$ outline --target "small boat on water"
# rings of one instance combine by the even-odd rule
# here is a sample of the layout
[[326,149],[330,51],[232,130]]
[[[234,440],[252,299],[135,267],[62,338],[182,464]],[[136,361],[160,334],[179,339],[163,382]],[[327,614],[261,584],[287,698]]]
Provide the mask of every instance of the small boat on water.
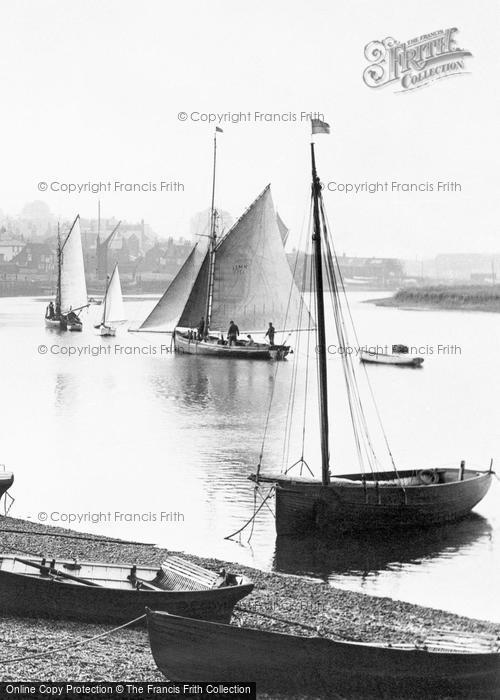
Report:
[[116,264],[107,284],[106,290],[103,302],[103,311],[100,324],[95,327],[99,329],[99,336],[110,336],[114,337],[116,334],[116,326],[126,321],[119,273],[117,264]]
[[434,632],[414,643],[364,643],[317,636],[302,636],[195,620],[147,609],[147,619],[151,650],[158,668],[170,680],[210,681],[221,677],[226,682],[256,681],[258,692],[278,692],[284,695],[303,692],[329,698],[338,692],[356,691],[365,693],[364,697],[387,697],[384,693],[391,692],[390,697],[443,697],[496,698],[500,681],[500,646],[498,637],[449,631]]
[[[316,310],[315,345],[319,395],[318,418],[321,455],[321,479],[317,478],[309,464],[302,439],[301,456],[288,468],[284,463],[280,474],[262,471],[262,450],[257,472],[248,477],[256,483],[265,482],[274,484],[276,497],[276,531],[278,535],[308,534],[314,531],[333,533],[384,530],[390,533],[398,529],[436,525],[462,518],[479,503],[489,490],[493,477],[492,462],[488,470],[466,469],[462,459],[454,469],[422,468],[400,469],[394,458],[366,371],[361,378],[366,380],[378,421],[379,436],[392,470],[382,467],[369,427],[357,370],[349,353],[340,354],[346,389],[346,406],[353,431],[354,442],[352,459],[357,468],[331,470],[327,336],[325,320],[325,278],[328,282],[339,348],[353,347],[348,336],[348,327],[357,336],[349,307],[339,263],[328,224],[322,194],[322,185],[316,169],[314,143],[311,143],[312,179],[312,236],[314,276],[314,297]],[[296,385],[292,384],[290,395],[285,438],[289,441],[294,406]],[[313,133],[329,133],[328,125],[313,119]],[[298,412],[303,436],[308,427],[304,417]],[[312,390],[309,383],[304,390],[306,406],[308,393]],[[294,361],[300,356],[299,338]],[[301,467],[298,475],[291,473],[294,467]],[[309,472],[309,476],[301,476],[304,468]],[[415,438],[420,441],[426,438],[420,435]]]
[[79,215],[77,215],[63,243],[58,232],[57,263],[58,268],[55,304],[51,301],[46,310],[45,323],[48,328],[78,332],[82,330],[82,321],[79,315],[83,309],[89,306],[87,295]]
[[9,489],[12,485],[14,481],[14,476],[12,472],[8,471],[0,471],[0,500],[3,496]]
[[0,554],[0,614],[74,619],[86,621],[125,623],[143,615],[146,606],[187,616],[223,622],[229,622],[235,604],[252,591],[254,584],[246,578],[222,571],[217,573],[198,566],[176,556],[170,556],[157,568],[139,565],[79,562],[73,560],[18,557],[10,554]]
[[[228,232],[220,234],[218,230],[219,215],[214,206],[215,188],[216,137],[215,135],[212,201],[208,245],[200,242],[196,245],[156,306],[136,331],[143,332],[172,332],[175,350],[181,354],[204,355],[220,358],[257,359],[284,359],[291,349],[285,342],[275,343],[273,330],[268,342],[253,341],[252,334],[264,333],[271,323],[277,333],[299,331],[294,324],[304,300],[296,284],[285,252],[284,245],[288,231],[275,211],[269,184]],[[234,341],[224,337],[233,321],[241,335]],[[307,327],[305,314],[303,328]]]
[[411,367],[422,367],[424,358],[409,353],[409,347],[401,344],[396,344],[392,346],[392,353],[382,352],[379,348],[369,349],[362,349],[360,352],[360,361],[367,363],[389,364],[392,365]]

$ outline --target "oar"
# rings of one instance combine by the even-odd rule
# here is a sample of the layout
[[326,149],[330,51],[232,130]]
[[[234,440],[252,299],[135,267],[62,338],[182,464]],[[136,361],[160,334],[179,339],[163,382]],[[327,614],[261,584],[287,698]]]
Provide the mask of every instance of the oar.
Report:
[[78,582],[88,586],[95,587],[102,587],[101,585],[92,581],[52,568],[38,564],[29,560],[25,560],[17,557],[14,559],[26,565],[36,568],[42,572],[47,573]]

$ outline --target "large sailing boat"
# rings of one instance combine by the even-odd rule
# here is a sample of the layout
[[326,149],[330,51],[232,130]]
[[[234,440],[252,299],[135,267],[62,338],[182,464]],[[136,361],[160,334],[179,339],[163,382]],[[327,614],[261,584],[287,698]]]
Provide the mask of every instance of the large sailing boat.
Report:
[[106,290],[103,302],[103,311],[100,324],[96,326],[99,330],[99,336],[116,336],[116,325],[126,322],[120,279],[118,268],[118,264],[116,264],[107,284]]
[[58,232],[57,260],[58,272],[55,305],[51,301],[46,311],[45,322],[47,327],[64,330],[77,331],[82,331],[82,322],[79,316],[80,312],[89,305],[87,295],[79,215],[77,215],[63,243]]
[[[342,353],[342,366],[347,389],[348,404],[361,471],[333,476],[330,469],[327,357],[324,296],[324,274],[331,292],[339,348],[351,348],[346,333],[349,317],[342,309],[347,300],[337,257],[331,241],[322,196],[322,187],[316,169],[314,143],[311,147],[312,171],[313,256],[316,317],[316,353],[318,369],[320,442],[321,446],[321,481],[312,477],[295,476],[290,473],[291,468],[279,475],[262,475],[260,462],[257,473],[250,476],[253,481],[274,483],[276,492],[276,529],[278,535],[306,533],[316,530],[352,531],[403,528],[438,524],[458,519],[466,515],[487,493],[492,481],[492,467],[488,470],[466,469],[463,460],[454,468],[397,470],[383,427],[380,423],[394,470],[381,471],[368,430],[351,354]],[[328,125],[313,119],[313,133],[329,133]],[[303,456],[295,464],[309,467]]]
[[[294,281],[284,248],[283,239],[288,231],[275,212],[269,184],[225,235],[218,236],[217,227],[218,216],[214,205],[215,191],[216,136],[215,137],[211,216],[208,246],[198,243],[156,306],[137,330],[156,332],[172,332],[176,352],[219,357],[277,359],[285,358],[290,349],[288,345],[274,343],[273,332],[268,343],[253,341],[251,333],[264,333],[271,323],[276,332],[297,330],[290,321],[298,316],[298,310],[303,302],[299,290]],[[223,338],[232,321],[237,326],[240,334],[236,342]]]

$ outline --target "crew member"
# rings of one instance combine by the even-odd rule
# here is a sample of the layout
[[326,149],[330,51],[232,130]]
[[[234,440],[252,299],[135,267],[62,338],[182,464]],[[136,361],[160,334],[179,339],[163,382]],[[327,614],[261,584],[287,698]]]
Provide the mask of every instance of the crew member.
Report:
[[205,321],[204,316],[202,316],[198,325],[197,330],[198,336],[198,340],[203,340],[205,331]]
[[246,342],[247,346],[255,346],[256,344],[251,335],[249,333],[247,336],[247,340]]
[[266,333],[264,337],[268,337],[269,339],[269,343],[270,345],[274,345],[275,331],[275,329],[272,323],[273,322],[269,322],[269,326]]
[[237,338],[239,334],[239,329],[237,325],[235,324],[233,320],[231,320],[230,323],[227,334],[228,342],[229,346],[234,345],[236,345]]

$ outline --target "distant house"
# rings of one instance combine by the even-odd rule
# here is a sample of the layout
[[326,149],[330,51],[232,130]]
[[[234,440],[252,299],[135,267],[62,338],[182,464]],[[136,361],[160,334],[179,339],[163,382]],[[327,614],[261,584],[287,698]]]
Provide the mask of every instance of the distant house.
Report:
[[23,248],[25,244],[24,240],[12,239],[6,239],[4,238],[0,240],[0,262],[11,262],[14,258]]
[[17,255],[11,260],[20,268],[38,272],[52,272],[56,267],[56,253],[52,247],[46,243],[27,243]]

